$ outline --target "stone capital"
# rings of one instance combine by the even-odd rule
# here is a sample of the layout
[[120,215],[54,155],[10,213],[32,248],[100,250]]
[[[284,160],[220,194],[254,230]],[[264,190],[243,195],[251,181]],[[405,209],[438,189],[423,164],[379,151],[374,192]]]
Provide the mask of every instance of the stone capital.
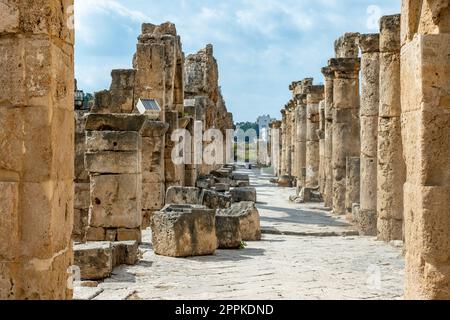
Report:
[[329,65],[331,69],[331,70],[335,72],[335,76],[338,77],[342,76],[342,74],[347,74],[358,75],[361,66],[361,62],[359,58],[334,58],[329,60]]
[[376,53],[380,51],[380,34],[361,34],[359,38],[359,46],[363,54],[368,53]]
[[401,25],[401,15],[400,14],[396,15],[384,16],[380,19],[380,52],[399,52],[401,44],[401,31],[400,33]]
[[327,67],[323,67],[321,70],[321,72],[324,76],[326,80],[333,80],[335,76],[335,74],[333,70],[328,66]]
[[335,41],[335,50],[336,58],[357,58],[359,54],[358,41],[359,33],[346,33]]
[[306,91],[307,93],[307,104],[317,104],[321,102],[319,101],[322,101],[324,97],[324,93],[325,89],[323,85],[317,85],[309,87]]

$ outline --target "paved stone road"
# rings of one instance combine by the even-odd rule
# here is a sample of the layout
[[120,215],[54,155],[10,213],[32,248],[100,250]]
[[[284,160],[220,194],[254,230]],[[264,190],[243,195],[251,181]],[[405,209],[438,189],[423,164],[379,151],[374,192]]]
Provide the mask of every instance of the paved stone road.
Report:
[[79,288],[75,290],[76,298],[83,299],[277,299],[401,299],[403,294],[404,265],[401,248],[379,242],[369,237],[352,236],[354,230],[344,219],[338,219],[321,209],[319,205],[303,205],[288,203],[289,196],[295,193],[293,189],[275,187],[269,183],[271,176],[253,170],[251,174],[252,182],[258,189],[258,204],[265,233],[261,242],[249,242],[247,249],[229,251],[219,250],[215,256],[179,259],[157,256],[152,252],[149,231],[144,234],[143,258],[137,266],[122,266],[114,270],[114,275],[96,288]]

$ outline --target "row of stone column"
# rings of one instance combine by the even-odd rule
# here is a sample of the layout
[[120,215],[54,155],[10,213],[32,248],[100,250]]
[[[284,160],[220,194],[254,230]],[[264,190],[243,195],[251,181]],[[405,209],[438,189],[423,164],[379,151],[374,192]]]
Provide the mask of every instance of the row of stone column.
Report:
[[[300,201],[312,200],[304,193],[312,188],[320,190],[326,206],[332,208],[335,214],[344,215],[357,225],[363,235],[377,236],[382,241],[404,240],[407,263],[407,298],[450,298],[450,167],[449,144],[450,139],[449,96],[448,49],[446,45],[450,32],[450,9],[448,4],[433,0],[413,1],[403,1],[402,15],[385,16],[380,19],[380,34],[367,34],[347,33],[335,42],[335,55],[322,70],[325,80],[322,96],[313,94],[317,88],[310,79],[292,83],[293,98],[283,111],[282,121],[271,124],[271,138],[277,129],[281,129],[280,157],[276,171],[280,177],[288,177],[297,184]],[[290,135],[295,135],[293,143]],[[295,112],[291,105],[296,104]],[[293,149],[294,159],[290,158]]]

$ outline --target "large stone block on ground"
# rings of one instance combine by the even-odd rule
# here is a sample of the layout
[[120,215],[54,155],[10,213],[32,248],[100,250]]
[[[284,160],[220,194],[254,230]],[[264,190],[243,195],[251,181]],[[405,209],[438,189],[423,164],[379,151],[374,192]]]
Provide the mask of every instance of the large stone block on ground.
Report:
[[210,209],[216,209],[229,208],[231,205],[232,201],[232,197],[229,195],[206,189],[202,191],[200,198],[200,204],[205,206]]
[[90,226],[94,227],[117,228],[130,228],[128,229],[140,228],[142,220],[141,205],[141,189],[140,175],[111,175],[91,176],[91,195],[90,218]]
[[240,231],[242,240],[247,241],[257,241],[261,240],[260,216],[254,202],[250,202],[246,201],[232,204],[231,208],[219,210],[216,215],[223,216],[239,217],[240,225]]
[[80,268],[82,280],[100,280],[110,276],[113,268],[113,250],[110,242],[89,242],[84,244],[78,244],[74,245],[74,265]]
[[280,187],[293,187],[293,185],[294,177],[290,176],[283,175],[285,176],[281,176],[278,180],[278,182],[277,182]]
[[202,206],[178,205],[169,205],[159,212],[155,213],[151,220],[152,236],[152,243],[156,254],[165,256],[176,257],[183,257],[209,255],[214,254],[217,247],[217,243],[215,223],[215,211],[206,208]]
[[113,254],[113,266],[126,265],[133,265],[137,263],[139,259],[139,245],[137,241],[120,241],[116,242],[112,242]]
[[231,178],[232,170],[233,169],[227,168],[223,168],[221,169],[212,171],[211,174],[212,175],[215,177],[220,178]]
[[139,259],[138,241],[124,241],[118,242],[100,241],[98,242],[90,242],[83,244],[74,244],[74,265],[80,268],[81,274],[81,280],[102,280],[109,277],[115,267],[123,264],[130,265],[136,264]]
[[231,180],[246,181],[250,181],[249,175],[248,174],[238,173],[233,173],[231,178],[233,179]]
[[253,187],[239,187],[231,190],[232,201],[235,202],[240,202],[244,201],[257,202],[257,193],[255,188]]
[[236,249],[240,247],[242,240],[240,229],[240,220],[239,216],[233,216],[221,213],[216,215],[216,232],[218,244],[218,249]]
[[174,186],[168,188],[166,194],[166,204],[184,205],[185,204],[195,205],[199,204],[200,194],[200,189],[192,187],[182,187]]

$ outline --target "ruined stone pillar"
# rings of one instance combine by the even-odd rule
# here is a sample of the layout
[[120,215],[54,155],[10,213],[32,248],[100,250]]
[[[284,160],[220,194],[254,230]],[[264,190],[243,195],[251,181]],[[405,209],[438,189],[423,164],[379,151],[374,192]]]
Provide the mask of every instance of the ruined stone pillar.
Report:
[[346,162],[348,157],[359,157],[360,153],[359,97],[359,80],[360,60],[357,58],[337,58],[329,60],[330,67],[335,73],[334,84],[333,82],[334,89],[333,130],[333,152],[332,156],[333,174],[333,210],[336,215],[346,215],[345,201],[347,187],[346,184]]
[[325,115],[325,100],[322,100],[319,104],[319,119],[320,125],[317,134],[319,138],[319,181],[320,193],[323,195],[325,191],[326,181],[326,167],[327,167],[325,159],[325,126],[326,122]]
[[307,113],[306,94],[302,92],[297,96],[298,98],[299,104],[297,112],[298,114],[298,123],[299,129],[298,143],[297,143],[299,150],[298,152],[299,156],[298,164],[299,168],[299,176],[297,180],[297,188],[298,190],[306,186],[306,156],[307,134]]
[[74,200],[74,225],[72,235],[75,242],[86,242],[86,231],[88,224],[89,207],[90,203],[90,184],[88,172],[85,169],[84,161],[85,147],[85,129],[86,119],[88,111],[86,110],[75,110],[75,177],[74,181],[75,185]]
[[290,165],[291,169],[290,170],[291,176],[295,177],[296,179],[297,175],[297,171],[298,171],[295,165],[297,161],[296,156],[295,158],[296,152],[296,142],[297,130],[296,126],[297,122],[297,116],[296,109],[297,105],[295,100],[291,100],[288,105],[289,107],[289,111],[291,115],[291,133],[290,138],[291,152],[290,154],[291,158]]
[[141,133],[142,139],[142,218],[141,229],[147,229],[150,225],[150,219],[155,212],[160,210],[164,207],[165,201],[165,176],[164,157],[165,135],[169,125],[159,121],[147,121],[144,126]]
[[282,116],[281,133],[281,138],[282,142],[281,149],[281,158],[280,162],[281,170],[281,176],[286,175],[287,173],[287,147],[288,149],[287,142],[287,133],[286,114],[286,110],[282,108],[281,112]]
[[71,299],[72,291],[68,285],[68,270],[73,261],[71,238],[73,224],[74,130],[74,58],[73,54],[74,34],[70,24],[69,6],[73,5],[73,1],[19,1],[0,1],[0,205],[0,299]]
[[161,120],[169,124],[169,129],[166,134],[164,155],[166,175],[166,188],[175,185],[183,185],[185,177],[184,165],[176,165],[172,160],[172,151],[176,144],[171,138],[172,133],[179,128],[179,115],[182,114],[184,106],[184,84],[183,80],[184,70],[184,54],[182,51],[181,42],[174,24],[168,22],[160,25],[155,25],[146,23],[142,25],[142,32],[138,39],[137,49],[133,61],[133,66],[135,70],[134,77],[135,86],[134,89],[134,99],[135,103],[139,99],[155,99],[161,108]]
[[126,241],[135,240],[140,242],[141,238],[142,210],[142,140],[140,132],[147,119],[146,115],[116,114],[89,114],[86,121],[86,142],[85,165],[90,177],[90,197],[89,226],[86,237],[88,241]]
[[289,105],[285,105],[286,115],[286,133],[285,137],[286,149],[286,175],[291,176],[292,176],[292,163],[293,157],[292,159],[293,149],[292,141],[293,125],[293,113]]
[[368,236],[377,236],[377,165],[378,143],[378,120],[380,99],[379,96],[380,74],[380,39],[379,34],[366,34],[360,36],[359,45],[362,53],[361,64],[361,109],[360,113],[361,129],[361,160],[360,158],[361,172],[360,207],[358,216],[355,219],[361,233]]
[[448,2],[431,0],[423,1],[404,0],[402,8],[401,92],[403,150],[407,171],[404,195],[406,262],[406,299],[450,299],[450,137],[450,66],[449,62],[450,50],[450,8]]
[[378,140],[378,168],[377,187],[378,236],[381,241],[403,240],[403,185],[405,181],[405,166],[402,149],[401,130],[400,77],[400,15],[382,17],[381,21],[380,46],[380,98]]
[[323,86],[311,86],[306,90],[307,96],[307,131],[306,154],[306,179],[305,187],[311,189],[319,187],[319,172],[320,158],[319,139],[318,132],[320,125],[319,103],[323,100],[324,88]]
[[273,121],[270,125],[270,137],[271,155],[271,159],[272,165],[274,169],[275,175],[279,176],[280,174],[280,160],[281,138],[281,122],[279,121]]
[[332,141],[333,133],[333,90],[334,72],[328,67],[324,67],[326,68],[322,68],[322,73],[325,78],[325,139],[324,162],[325,178],[324,197],[325,207],[331,208],[333,205],[333,170],[332,161],[333,139]]
[[309,87],[313,85],[313,78],[306,78],[296,83],[295,94],[295,98],[297,102],[297,132],[298,130],[296,146],[298,149],[297,153],[299,158],[297,161],[298,170],[297,185],[297,193],[299,193],[301,189],[305,187],[306,183],[306,157],[307,135],[307,96],[306,92]]

